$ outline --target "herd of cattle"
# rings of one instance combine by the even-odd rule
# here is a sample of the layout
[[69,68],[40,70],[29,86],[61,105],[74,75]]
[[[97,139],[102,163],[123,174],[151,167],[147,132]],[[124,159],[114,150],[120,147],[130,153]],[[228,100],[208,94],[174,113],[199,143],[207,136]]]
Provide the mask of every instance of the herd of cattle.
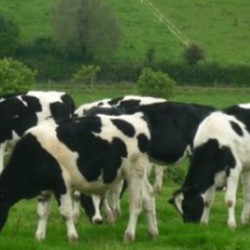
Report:
[[[164,165],[177,163],[188,155],[190,162],[187,175],[180,189],[174,193],[169,203],[173,204],[183,217],[184,222],[197,222],[208,223],[210,211],[217,187],[225,187],[225,199],[228,210],[228,227],[236,228],[235,212],[236,194],[239,178],[243,179],[244,203],[241,219],[244,224],[248,222],[250,211],[250,104],[241,104],[218,110],[211,106],[173,102],[158,98],[139,96],[125,96],[113,99],[106,99],[83,105],[77,108],[72,98],[66,92],[48,91],[31,91],[23,94],[4,96],[0,100],[0,231],[4,227],[11,207],[20,200],[38,197],[38,209],[39,221],[35,237],[40,241],[45,240],[52,193],[56,198],[61,215],[65,220],[68,240],[73,241],[79,238],[74,224],[79,214],[80,205],[84,208],[91,221],[97,223],[102,221],[100,206],[104,205],[109,222],[113,222],[120,211],[120,197],[126,186],[129,194],[129,220],[124,236],[124,241],[129,242],[135,239],[137,220],[142,209],[147,214],[148,224],[148,231],[151,237],[156,237],[158,233],[154,194],[161,190]],[[9,160],[4,164],[5,145],[17,140]],[[152,186],[148,179],[153,165],[157,181]]]

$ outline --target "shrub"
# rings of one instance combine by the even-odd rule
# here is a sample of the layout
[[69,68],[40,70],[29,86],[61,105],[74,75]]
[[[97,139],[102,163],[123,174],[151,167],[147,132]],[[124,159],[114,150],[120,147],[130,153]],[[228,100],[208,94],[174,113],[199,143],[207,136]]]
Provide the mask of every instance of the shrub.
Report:
[[86,84],[91,85],[96,82],[96,76],[99,71],[100,71],[100,67],[99,66],[91,65],[82,65],[82,67],[74,74],[72,79],[73,81]]
[[140,94],[153,96],[156,97],[170,98],[172,96],[174,91],[175,81],[168,76],[168,74],[161,71],[153,71],[152,69],[148,68],[144,68],[141,75],[140,76],[137,83],[137,87]]
[[15,60],[11,58],[5,58],[1,60],[0,61],[0,93],[1,95],[6,94],[10,94],[19,92],[23,92],[29,90],[34,82],[35,82],[35,75],[36,73],[19,61]]
[[198,63],[198,61],[203,60],[204,58],[204,53],[203,49],[199,46],[195,44],[190,44],[185,50],[183,54],[183,56],[185,60],[188,64],[194,65]]

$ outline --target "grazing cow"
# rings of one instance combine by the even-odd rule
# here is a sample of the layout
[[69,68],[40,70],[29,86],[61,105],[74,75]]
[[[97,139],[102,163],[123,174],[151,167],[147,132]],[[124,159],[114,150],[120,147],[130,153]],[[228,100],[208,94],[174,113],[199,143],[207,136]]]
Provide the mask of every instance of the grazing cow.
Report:
[[72,99],[69,95],[64,92],[48,91],[30,91],[23,94],[11,95],[0,98],[0,167],[0,174],[4,167],[4,153],[5,147],[7,142],[12,142],[20,138],[24,133],[28,129],[34,126],[47,119],[52,118],[56,121],[62,120],[71,117],[73,114],[75,109],[75,105]]
[[[199,124],[210,112],[215,111],[213,107],[194,104],[187,104],[175,102],[168,102],[165,100],[151,97],[129,96],[118,98],[111,100],[107,100],[107,99],[94,103],[94,105],[83,105],[75,111],[79,115],[85,114],[86,111],[96,105],[99,107],[105,106],[105,110],[108,105],[114,105],[115,107],[122,108],[122,112],[129,114],[132,114],[136,112],[142,112],[147,118],[147,119],[151,133],[151,138],[149,152],[150,159],[154,162],[168,164],[173,164],[182,160],[186,155],[190,155],[193,147],[193,139],[196,131]],[[162,177],[156,174],[156,178],[160,179],[155,186],[161,189]],[[160,175],[163,176],[163,171],[160,170]]]
[[200,124],[194,139],[194,152],[188,173],[181,189],[175,193],[170,202],[173,203],[182,215],[184,222],[199,222],[208,223],[210,210],[215,196],[216,187],[223,187],[226,183],[225,200],[228,209],[228,218],[227,223],[230,228],[236,228],[235,214],[236,194],[240,173],[241,175],[244,191],[244,205],[241,217],[242,223],[247,223],[249,218],[250,208],[250,140],[250,103],[230,107],[222,111],[215,112],[210,115]]
[[76,118],[63,121],[57,124],[52,121],[45,122],[28,130],[15,146],[9,162],[0,176],[0,229],[1,231],[7,219],[9,210],[15,203],[24,198],[28,199],[36,196],[45,190],[53,192],[58,202],[60,212],[66,223],[68,239],[72,242],[78,238],[73,219],[72,190],[78,190],[84,193],[103,195],[110,189],[124,178],[127,182],[130,195],[130,213],[129,222],[124,235],[124,241],[134,241],[138,215],[143,207],[147,214],[149,234],[154,238],[158,233],[153,190],[147,178],[149,163],[147,151],[149,146],[150,134],[145,118],[140,114],[124,115],[118,117],[102,115]]

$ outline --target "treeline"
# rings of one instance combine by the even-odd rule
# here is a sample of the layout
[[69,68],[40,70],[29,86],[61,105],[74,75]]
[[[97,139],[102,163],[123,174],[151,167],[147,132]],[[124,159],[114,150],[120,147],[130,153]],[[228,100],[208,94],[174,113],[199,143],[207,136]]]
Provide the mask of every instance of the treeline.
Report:
[[18,24],[2,13],[0,13],[0,58],[10,57],[20,61],[36,72],[36,79],[41,82],[46,81],[67,81],[71,80],[73,75],[84,65],[93,65],[98,66],[99,70],[95,78],[97,82],[137,82],[144,68],[150,68],[157,71],[160,70],[166,73],[180,85],[195,85],[214,86],[218,85],[241,86],[245,86],[249,84],[250,76],[250,65],[223,65],[213,62],[206,62],[205,54],[200,46],[192,44],[183,50],[182,60],[178,62],[164,61],[157,61],[155,58],[156,51],[153,47],[148,49],[145,53],[145,60],[142,62],[134,61],[127,61],[119,62],[112,60],[122,38],[122,32],[115,15],[110,7],[103,4],[102,0],[75,0],[73,5],[69,0],[60,0],[52,11],[52,21],[54,33],[54,37],[41,37],[27,44],[20,43],[20,30]]

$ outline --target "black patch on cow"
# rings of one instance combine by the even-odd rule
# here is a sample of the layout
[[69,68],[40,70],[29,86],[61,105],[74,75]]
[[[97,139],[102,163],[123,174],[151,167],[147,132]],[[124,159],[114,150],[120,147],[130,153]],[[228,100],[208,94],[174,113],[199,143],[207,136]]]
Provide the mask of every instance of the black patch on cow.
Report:
[[52,190],[56,195],[60,195],[66,193],[66,188],[62,176],[61,169],[57,161],[54,157],[41,147],[40,143],[37,140],[32,134],[27,134],[17,143],[9,162],[3,172],[0,178],[0,190],[5,190],[9,193],[5,201],[8,205],[12,205],[21,199],[27,199],[32,198],[40,194],[44,190]]
[[50,104],[50,108],[51,112],[53,118],[56,122],[61,121],[68,118],[73,116],[76,106],[72,98],[67,94],[65,94],[61,96],[61,102],[58,101]]
[[144,134],[139,134],[137,137],[138,142],[138,146],[139,150],[143,153],[147,152],[149,148],[149,141],[148,137]]
[[119,98],[115,98],[109,101],[108,100],[108,104],[112,105],[110,106],[115,106],[125,97],[117,97]]
[[188,104],[173,102],[164,102],[162,103],[156,103],[147,105],[143,105],[138,108],[132,108],[125,111],[128,113],[141,112],[146,116],[147,120],[151,134],[151,140],[149,153],[152,158],[156,160],[164,162],[170,164],[177,162],[183,155],[188,145],[192,148],[193,140],[196,131],[198,126],[203,119],[207,115],[214,110],[212,107],[205,106],[192,104]]
[[[19,98],[13,97],[9,97],[0,103],[0,132],[1,130],[0,137],[0,142],[4,142],[8,140],[12,139],[12,132],[14,131],[20,136],[29,128],[37,124],[37,120],[36,111],[39,110],[39,105],[37,105],[37,103],[34,99],[30,100],[29,98],[30,102],[23,103]],[[34,104],[34,107],[31,107],[32,104]]]
[[123,133],[129,137],[133,137],[135,134],[135,129],[133,125],[121,119],[111,119],[112,122],[118,129],[122,131],[122,133]]
[[250,133],[250,109],[241,108],[240,106],[232,106],[223,110],[223,112],[229,115],[231,115],[233,116],[244,124],[248,132]]
[[79,170],[83,175],[89,182],[95,181],[102,175],[104,183],[110,183],[115,179],[117,172],[121,165],[122,159],[123,157],[127,157],[127,150],[126,146],[124,142],[118,138],[114,138],[111,143],[95,135],[95,133],[101,133],[102,125],[100,117],[96,116],[87,116],[85,117],[77,118],[60,123],[60,125],[57,129],[57,133],[58,139],[73,151],[78,152],[79,156],[77,163]]
[[93,138],[85,152],[81,152],[78,162],[79,169],[85,178],[90,182],[95,181],[102,175],[103,180],[106,184],[110,183],[115,179],[117,174],[117,170],[121,167],[122,159],[123,158],[127,157],[127,151],[126,146],[123,141],[118,138],[113,139],[112,143],[108,143],[108,142],[99,138]]
[[231,126],[236,133],[240,136],[243,136],[243,131],[239,125],[240,124],[235,123],[237,122],[231,121],[230,122]]
[[27,107],[30,111],[37,112],[35,113],[42,111],[42,107],[40,102],[38,98],[33,96],[25,95],[24,95],[21,97],[24,102],[26,103]]
[[202,193],[214,184],[215,175],[220,171],[224,171],[228,174],[230,173],[230,169],[235,167],[236,162],[234,157],[229,147],[225,146],[220,147],[218,141],[215,139],[210,139],[205,143],[195,149],[192,157],[190,167],[186,178],[183,186],[197,186]]
[[118,116],[124,113],[123,109],[114,107],[94,107],[84,112],[84,115],[99,115],[97,114],[111,115]]

